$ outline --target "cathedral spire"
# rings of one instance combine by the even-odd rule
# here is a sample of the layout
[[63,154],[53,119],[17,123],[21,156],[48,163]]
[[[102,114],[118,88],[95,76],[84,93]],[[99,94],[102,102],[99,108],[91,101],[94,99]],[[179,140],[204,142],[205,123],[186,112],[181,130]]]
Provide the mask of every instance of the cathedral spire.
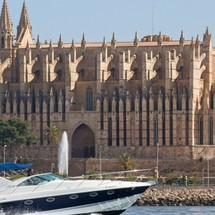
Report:
[[20,19],[19,24],[17,28],[17,43],[21,44],[19,45],[25,45],[29,40],[29,43],[33,43],[32,28],[30,24],[30,20],[29,19],[27,10],[25,0],[23,4],[23,5]]
[[116,47],[116,44],[115,33],[113,32],[111,43],[112,48],[113,47]]
[[36,47],[39,48],[41,47],[40,36],[38,34],[37,38]]
[[196,44],[197,47],[200,43],[199,36],[199,35],[197,35],[195,44]]
[[50,39],[49,48],[50,49],[54,48],[53,47],[52,43],[52,39]]
[[161,32],[159,32],[158,41],[157,39],[158,45],[158,46],[162,46],[163,41]]
[[207,26],[205,33],[203,37],[203,43],[209,45],[211,42],[211,33],[210,35],[209,30]]
[[192,37],[190,45],[191,49],[194,49],[194,38]]
[[82,48],[86,48],[86,40],[84,32],[83,35],[81,43]]
[[185,44],[184,43],[184,36],[183,31],[181,31],[180,42],[181,45]]
[[1,17],[0,24],[1,30],[5,31],[5,32],[7,31],[11,33],[13,33],[13,27],[12,22],[11,22],[8,8],[6,0],[4,0],[2,9],[1,13]]
[[139,44],[139,41],[137,32],[135,32],[134,45],[136,48]]
[[63,44],[62,37],[61,33],[59,39],[58,43],[58,47],[61,48],[62,48]]
[[0,47],[3,48],[11,48],[13,43],[13,27],[12,22],[11,22],[8,8],[6,0],[4,0],[3,3],[1,14],[0,21],[0,35],[2,39],[0,43]]
[[71,49],[75,49],[74,39],[72,39]]
[[102,46],[103,48],[107,47],[106,38],[104,35],[103,40]]

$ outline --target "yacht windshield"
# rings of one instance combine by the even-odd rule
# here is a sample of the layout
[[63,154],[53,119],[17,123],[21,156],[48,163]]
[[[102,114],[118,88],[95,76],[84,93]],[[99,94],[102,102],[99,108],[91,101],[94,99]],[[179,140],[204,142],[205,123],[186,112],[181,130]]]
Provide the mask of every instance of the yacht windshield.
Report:
[[32,176],[28,178],[19,184],[18,186],[24,186],[33,185],[37,185],[47,182],[58,180],[64,180],[64,178],[60,176],[54,174],[48,173],[50,174],[44,174]]

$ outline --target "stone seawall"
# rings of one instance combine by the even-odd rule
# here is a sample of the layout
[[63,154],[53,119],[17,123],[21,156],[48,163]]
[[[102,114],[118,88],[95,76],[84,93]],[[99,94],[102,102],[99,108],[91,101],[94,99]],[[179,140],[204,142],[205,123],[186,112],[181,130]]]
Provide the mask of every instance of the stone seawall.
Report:
[[215,206],[215,188],[197,187],[151,187],[145,192],[137,202],[137,205],[144,206]]

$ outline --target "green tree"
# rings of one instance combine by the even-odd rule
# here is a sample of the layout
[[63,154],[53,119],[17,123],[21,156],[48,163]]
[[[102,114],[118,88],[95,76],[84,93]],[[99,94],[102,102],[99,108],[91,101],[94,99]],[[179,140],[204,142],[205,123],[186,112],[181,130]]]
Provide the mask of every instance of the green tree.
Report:
[[15,127],[17,132],[16,143],[19,144],[25,144],[29,146],[31,144],[32,144],[35,139],[36,139],[34,134],[33,133],[30,129],[27,121],[23,120],[20,118],[12,118],[8,120],[8,124],[13,127]]
[[135,166],[135,162],[131,156],[127,153],[123,153],[123,155],[119,157],[119,164],[123,167],[124,171],[126,171],[130,169],[133,169]]
[[61,132],[56,125],[51,125],[51,126],[46,128],[44,135],[45,140],[51,145],[51,172],[52,170],[53,160],[52,156],[53,158],[53,148],[54,144],[58,144],[60,140],[61,136]]
[[22,144],[28,145],[32,144],[35,139],[35,135],[33,133],[29,128],[27,121],[25,121],[20,118],[12,118],[8,120],[6,120],[0,119],[0,145],[5,145],[5,144],[13,146],[17,146],[24,145]]

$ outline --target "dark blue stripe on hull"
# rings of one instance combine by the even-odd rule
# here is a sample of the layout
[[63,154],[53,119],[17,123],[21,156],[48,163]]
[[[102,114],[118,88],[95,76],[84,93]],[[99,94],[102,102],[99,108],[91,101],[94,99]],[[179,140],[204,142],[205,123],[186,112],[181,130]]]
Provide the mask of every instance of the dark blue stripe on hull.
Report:
[[[72,207],[76,207],[84,205],[92,204],[102,202],[109,201],[120,198],[128,197],[137,194],[143,193],[148,187],[138,187],[136,188],[128,188],[116,189],[110,190],[114,192],[110,192],[106,191],[90,192],[76,194],[72,194],[73,198],[77,194],[78,198],[74,199],[71,199],[71,195],[55,196],[48,196],[45,198],[33,198],[29,200],[33,201],[31,205],[26,205],[23,200],[21,201],[10,202],[1,204],[3,211],[11,215],[13,211],[48,211]],[[47,199],[51,199],[52,201],[54,198],[54,201],[48,202]]]
[[118,210],[120,211],[116,211],[104,212],[95,212],[103,215],[118,215],[122,214],[125,210]]
[[[104,212],[93,212],[97,214],[98,213],[99,215],[103,214],[101,215],[118,215],[122,214],[125,210],[117,210],[119,211],[114,211]],[[90,214],[88,213],[86,214],[79,214],[82,215],[90,215],[91,213]]]

